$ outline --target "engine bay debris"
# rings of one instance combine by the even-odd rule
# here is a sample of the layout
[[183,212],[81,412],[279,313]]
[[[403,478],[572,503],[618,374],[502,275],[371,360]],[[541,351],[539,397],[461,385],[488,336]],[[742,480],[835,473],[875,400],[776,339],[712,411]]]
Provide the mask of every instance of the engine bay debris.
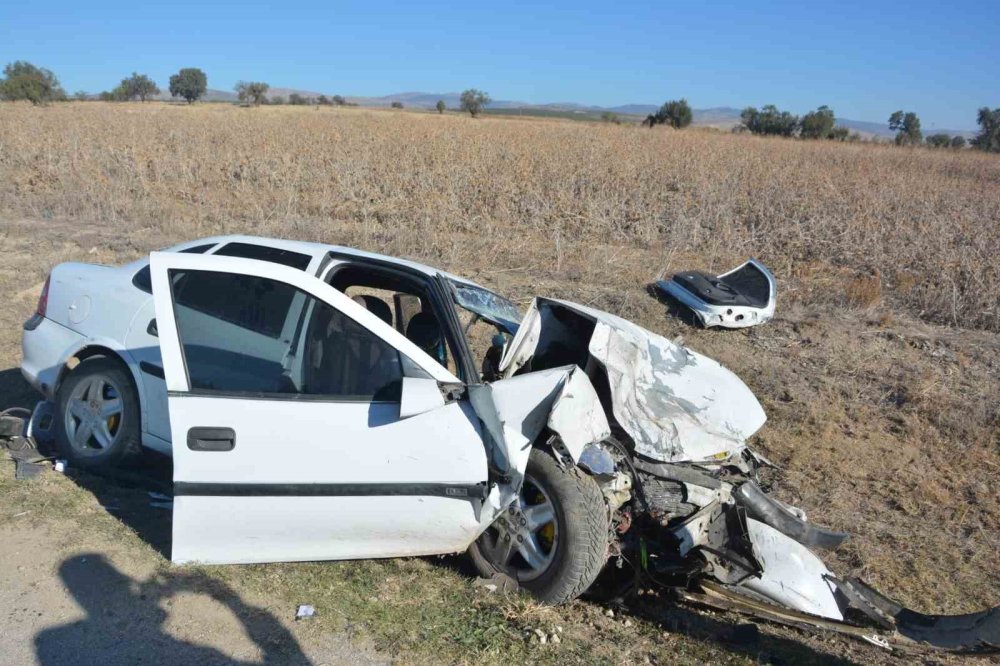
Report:
[[[905,608],[856,579],[837,577],[814,551],[837,549],[849,535],[810,523],[804,511],[768,496],[757,483],[759,469],[772,464],[745,444],[767,419],[756,397],[737,376],[714,361],[618,317],[569,302],[536,297],[502,359],[499,370],[507,378],[529,377],[576,365],[575,385],[587,379],[607,415],[611,436],[588,445],[573,459],[603,483],[613,517],[618,542],[612,552],[639,552],[639,557],[625,558],[658,584],[671,587],[678,598],[803,628],[837,631],[889,648],[977,652],[1000,652],[1000,607],[961,616],[926,615]],[[607,458],[631,483],[612,487],[613,475]],[[768,272],[769,302],[773,314],[773,280]],[[583,432],[583,440],[603,429],[603,424]],[[559,393],[555,383],[549,395]]]

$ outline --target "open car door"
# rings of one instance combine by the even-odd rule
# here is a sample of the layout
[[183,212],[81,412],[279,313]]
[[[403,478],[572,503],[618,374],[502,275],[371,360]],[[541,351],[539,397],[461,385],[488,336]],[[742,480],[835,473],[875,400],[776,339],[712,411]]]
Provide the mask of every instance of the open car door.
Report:
[[322,281],[294,269],[263,261],[206,255],[152,253],[151,274],[169,408],[174,469],[173,562],[232,563],[386,557],[463,551],[481,530],[479,517],[487,481],[487,463],[479,422],[466,400],[446,401],[438,386],[461,381],[378,317]]

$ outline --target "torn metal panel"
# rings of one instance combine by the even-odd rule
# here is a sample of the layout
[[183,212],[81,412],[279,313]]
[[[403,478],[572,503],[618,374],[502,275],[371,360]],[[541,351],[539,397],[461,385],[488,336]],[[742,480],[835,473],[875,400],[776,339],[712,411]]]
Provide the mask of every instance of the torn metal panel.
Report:
[[511,479],[512,492],[518,489],[533,444],[544,427],[548,427],[559,436],[566,451],[574,462],[578,462],[585,447],[610,436],[610,427],[597,395],[587,376],[576,365],[529,373],[488,384],[469,386],[470,401],[492,439],[491,464]]
[[634,440],[636,452],[647,457],[668,462],[709,460],[728,457],[744,448],[744,441],[763,424],[766,418],[756,398],[736,376],[716,362],[637,327],[625,328],[601,321],[597,324],[589,348],[592,357],[605,367],[611,387],[615,418]]
[[712,518],[713,513],[717,513],[720,509],[720,505],[716,500],[691,516],[680,525],[673,529],[673,533],[678,541],[678,554],[683,557],[688,555],[694,549],[708,544],[708,526]]
[[775,312],[776,282],[772,273],[761,262],[751,259],[731,271],[715,276],[699,271],[689,271],[677,273],[669,280],[656,281],[656,287],[691,310],[704,327],[745,328],[766,322],[772,318]]
[[884,636],[868,627],[860,627],[816,616],[779,606],[770,602],[750,597],[734,588],[724,586],[712,581],[703,580],[698,582],[704,594],[683,590],[678,592],[681,599],[718,609],[744,613],[763,619],[802,629],[819,629],[833,631],[865,640],[881,647],[889,647]]
[[925,615],[905,608],[855,579],[844,581],[831,578],[852,608],[863,611],[878,627],[861,626],[818,616],[778,605],[741,593],[738,588],[727,587],[712,581],[704,580],[698,583],[704,594],[683,590],[676,591],[679,597],[688,601],[714,608],[748,614],[761,619],[803,629],[820,629],[858,638],[887,649],[901,649],[907,652],[929,649],[962,654],[995,654],[1000,652],[1000,607],[981,612],[955,616]]
[[731,457],[745,449],[744,441],[761,427],[766,419],[763,409],[749,388],[733,373],[716,362],[616,316],[572,303],[540,298],[534,301],[518,333],[501,362],[501,370],[507,377],[556,344],[580,344],[580,340],[571,340],[573,333],[559,318],[559,309],[572,311],[592,323],[592,333],[587,344],[588,357],[604,368],[610,386],[614,417],[633,440],[638,454],[663,462],[716,461]]
[[671,531],[678,542],[678,553],[683,557],[697,549],[709,564],[705,572],[725,584],[736,584],[784,606],[807,613],[837,620],[843,620],[843,614],[834,593],[835,586],[827,579],[832,575],[822,562],[805,547],[770,526],[746,516],[742,508],[727,501],[728,487],[714,491],[717,497]]
[[551,430],[559,435],[563,445],[574,461],[578,463],[586,445],[604,440],[610,436],[610,427],[596,391],[585,373],[574,365],[562,385],[549,414],[547,425]]
[[835,587],[829,580],[832,574],[819,558],[802,545],[766,524],[751,518],[746,521],[754,555],[761,565],[762,570],[759,577],[749,578],[741,583],[743,587],[790,608],[839,621],[845,618],[835,596]]

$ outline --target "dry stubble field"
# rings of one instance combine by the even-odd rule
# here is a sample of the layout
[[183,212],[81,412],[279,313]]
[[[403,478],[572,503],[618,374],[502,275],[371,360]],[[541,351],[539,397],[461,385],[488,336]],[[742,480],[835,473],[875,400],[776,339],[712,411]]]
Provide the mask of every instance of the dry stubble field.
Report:
[[[0,316],[1,369],[17,368],[20,321],[29,314],[47,269],[64,259],[118,263],[183,239],[225,232],[245,232],[345,244],[423,260],[492,286],[525,304],[534,293],[569,298],[622,315],[669,337],[683,335],[687,344],[733,368],[761,398],[770,419],[753,444],[781,465],[774,492],[806,509],[812,519],[856,535],[828,562],[839,572],[856,574],[920,610],[960,612],[1000,603],[995,581],[1000,561],[1000,309],[1000,159],[975,153],[765,139],[694,130],[676,132],[585,123],[363,110],[82,103],[40,108],[0,104],[0,230],[4,252],[0,284],[10,303]],[[894,657],[860,644],[769,627],[758,642],[730,637],[731,617],[712,619],[640,600],[612,619],[590,602],[553,610],[483,597],[448,566],[413,562],[226,568],[211,570],[247,590],[327,591],[321,600],[351,619],[330,619],[331,626],[354,625],[388,654],[473,661],[502,659],[628,661],[852,660],[879,663]],[[767,262],[779,277],[779,314],[769,325],[743,332],[701,331],[672,318],[646,287],[662,271],[727,268],[750,254]],[[567,628],[559,647],[527,641],[520,632],[541,625]],[[14,370],[0,373],[5,403],[33,399]],[[8,483],[4,494],[23,503],[32,499]]]

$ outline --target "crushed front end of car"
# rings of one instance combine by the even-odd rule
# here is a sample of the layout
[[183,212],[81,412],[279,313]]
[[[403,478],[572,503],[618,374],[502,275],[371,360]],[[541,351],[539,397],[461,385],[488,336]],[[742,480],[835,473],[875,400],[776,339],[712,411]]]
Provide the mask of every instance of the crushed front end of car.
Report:
[[[763,409],[749,388],[733,373],[712,360],[616,316],[568,302],[536,298],[500,361],[500,377],[544,384],[540,390],[515,392],[524,402],[530,393],[549,396],[541,409],[520,408],[550,425],[558,454],[588,471],[601,485],[608,506],[614,539],[611,553],[636,564],[651,579],[674,588],[677,598],[795,626],[837,631],[887,647],[928,647],[957,652],[1000,650],[1000,608],[963,616],[924,615],[907,609],[856,579],[837,577],[816,553],[837,548],[848,536],[811,523],[803,511],[770,497],[758,486],[758,470],[771,464],[745,443],[766,421]],[[515,439],[500,413],[493,425],[497,438]],[[599,403],[606,419],[583,417],[579,407]],[[562,425],[572,441],[559,442],[558,412],[573,426]],[[524,437],[510,451],[526,450]]]

